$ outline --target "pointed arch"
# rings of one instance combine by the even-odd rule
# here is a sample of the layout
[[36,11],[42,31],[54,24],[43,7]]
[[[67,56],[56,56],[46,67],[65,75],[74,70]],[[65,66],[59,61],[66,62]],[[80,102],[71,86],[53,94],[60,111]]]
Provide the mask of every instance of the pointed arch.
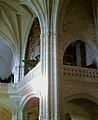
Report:
[[35,18],[32,25],[28,38],[27,44],[26,47],[25,56],[25,60],[22,61],[25,63],[25,74],[26,74],[33,68],[37,65],[40,60],[40,26],[38,18]]

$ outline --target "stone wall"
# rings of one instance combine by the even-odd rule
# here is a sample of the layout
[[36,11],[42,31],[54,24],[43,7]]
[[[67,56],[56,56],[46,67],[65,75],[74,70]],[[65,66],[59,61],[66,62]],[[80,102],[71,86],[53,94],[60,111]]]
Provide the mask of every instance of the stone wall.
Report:
[[92,102],[85,99],[77,99],[73,100],[67,103],[67,105],[66,103],[64,108],[66,112],[64,113],[69,113],[71,117],[72,120],[96,120],[97,118],[96,114],[97,115],[98,114],[97,111],[97,105],[96,107],[95,103]]
[[95,42],[96,41],[95,28],[93,14],[91,11],[92,11],[92,9],[91,5],[87,4],[85,0],[75,0],[71,1],[71,2],[65,14],[63,25],[62,38],[62,46],[61,46],[63,49],[64,51],[66,44],[66,42],[71,41],[80,40],[87,41],[91,41]]
[[[70,4],[69,5],[68,9],[66,10],[63,22],[62,32],[61,36],[62,35],[60,39],[62,41],[59,41],[60,45],[59,51],[60,51],[59,55],[60,57],[59,61],[63,61],[62,57],[63,59],[64,52],[68,46],[68,45],[74,41],[79,40],[84,41],[85,43],[89,45],[92,43],[96,41],[96,33],[95,28],[94,17],[92,12],[93,10],[91,4],[87,4],[87,1],[83,0],[72,0]],[[60,83],[59,85],[60,97],[60,112],[61,116],[64,116],[64,114],[66,107],[64,107],[66,99],[67,100],[71,96],[73,97],[70,99],[74,99],[75,95],[81,95],[85,98],[86,95],[93,97],[97,99],[98,97],[98,84],[93,84],[89,82],[89,78],[85,78],[87,79],[87,82],[83,82],[86,80],[80,76],[73,78],[73,76],[69,76],[63,74],[65,73],[62,72],[62,76],[61,74],[58,76],[62,79],[59,79]],[[60,68],[59,73],[61,73],[62,70],[63,71],[63,67],[62,69],[60,65]],[[86,117],[85,117],[81,119],[84,120],[86,120]],[[90,59],[89,62],[91,62]],[[93,101],[92,99],[91,101]],[[64,119],[63,117],[62,119]],[[65,67],[66,69],[66,66]],[[92,80],[93,82],[93,79]]]

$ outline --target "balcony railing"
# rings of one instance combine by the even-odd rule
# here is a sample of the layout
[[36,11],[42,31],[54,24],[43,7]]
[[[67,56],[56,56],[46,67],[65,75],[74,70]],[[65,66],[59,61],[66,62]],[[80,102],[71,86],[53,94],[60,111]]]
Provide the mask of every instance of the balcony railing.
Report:
[[41,64],[40,63],[35,67],[27,74],[26,74],[22,80],[20,80],[19,85],[19,90],[20,90],[26,87],[27,85],[33,83],[31,84],[35,84],[37,82],[38,76],[40,80],[40,77],[39,77],[41,74]]
[[41,71],[40,67],[41,69],[40,64],[40,62],[36,67],[31,70],[26,76],[23,76],[25,77],[21,80],[20,81],[19,83],[0,83],[0,93],[7,94],[16,94],[20,91],[18,90],[24,89],[27,85],[31,83],[35,85],[38,84],[38,77],[40,81],[41,77],[40,79]]
[[5,93],[10,94],[19,92],[18,91],[18,84],[16,83],[8,83],[10,84],[4,83],[0,83],[0,93]]
[[72,77],[79,78],[79,77],[83,78],[94,79],[98,81],[98,69],[87,68],[79,67],[75,66],[63,65],[63,72],[64,76],[68,76],[72,78]]

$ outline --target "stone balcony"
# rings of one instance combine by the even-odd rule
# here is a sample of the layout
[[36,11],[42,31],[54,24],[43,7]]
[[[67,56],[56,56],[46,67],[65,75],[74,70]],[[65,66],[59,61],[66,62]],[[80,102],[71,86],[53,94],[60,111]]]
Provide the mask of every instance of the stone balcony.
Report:
[[[23,79],[21,79],[19,83],[0,83],[0,93],[8,94],[19,93],[17,92],[25,90],[25,88],[28,88],[28,84],[30,88],[34,88],[34,90],[39,90],[39,92],[42,87],[43,89],[43,86],[41,78],[41,64],[39,63],[36,67],[31,70],[27,75],[25,75]],[[71,81],[84,82],[98,84],[98,69],[94,69],[88,68],[79,67],[75,66],[63,65],[63,77],[66,82],[66,80]]]
[[72,80],[76,81],[76,80],[80,82],[85,82],[94,83],[98,83],[98,69],[87,68],[79,67],[75,66],[63,65],[63,78],[65,79],[69,79],[67,80],[74,81]]
[[34,67],[31,71],[24,76],[23,79],[20,80],[19,85],[19,91],[23,90],[24,89],[29,85],[29,87],[33,87],[34,89],[39,87],[37,86],[40,84],[41,80],[41,64],[39,63],[38,65]]
[[0,93],[7,94],[14,94],[12,93],[16,94],[18,91],[18,84],[16,83],[8,83],[10,84],[6,83],[0,83]]
[[29,73],[25,75],[23,79],[21,79],[19,83],[0,83],[0,93],[7,94],[15,94],[20,93],[18,92],[26,88],[27,86],[28,88],[28,85],[34,88],[35,90],[35,88],[39,88],[38,84],[39,85],[41,81],[41,66],[40,62],[37,66],[32,69]]

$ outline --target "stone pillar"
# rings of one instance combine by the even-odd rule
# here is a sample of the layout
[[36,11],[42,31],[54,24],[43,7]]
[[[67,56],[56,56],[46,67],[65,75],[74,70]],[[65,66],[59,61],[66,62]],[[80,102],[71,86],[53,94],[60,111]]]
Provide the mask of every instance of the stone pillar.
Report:
[[56,31],[55,33],[51,33],[50,40],[50,78],[49,85],[52,87],[48,87],[52,89],[50,89],[51,95],[50,93],[51,97],[49,96],[51,103],[50,101],[51,109],[51,113],[52,119],[50,120],[58,120],[58,83],[57,85],[58,81],[58,77],[57,64],[58,59],[57,54],[57,36],[58,38]]
[[15,70],[13,74],[14,74],[14,83],[16,83],[22,79],[24,75],[24,66],[22,64],[21,66],[17,66],[16,65]]
[[16,95],[11,95],[10,98],[11,101],[14,105],[14,109],[13,107],[14,111],[12,111],[12,120],[23,120],[22,117],[22,110],[20,108],[20,99],[21,101],[20,96]]
[[18,72],[20,72],[19,75],[19,80],[21,80],[24,76],[24,65],[22,64],[23,65],[19,66],[20,71]]
[[23,120],[23,112],[20,108],[18,111],[18,119],[16,120]]
[[18,120],[17,115],[17,111],[16,113],[12,113],[12,120]]
[[14,83],[17,83],[19,79],[19,66],[16,66],[13,74],[14,74]]
[[12,113],[12,120],[23,120],[23,113],[21,109],[18,109],[16,112]]
[[56,47],[57,47],[56,40],[57,34],[55,33],[49,33],[41,35],[41,63],[42,75],[43,81],[45,85],[45,93],[43,93],[42,106],[40,118],[40,120],[57,120],[58,113],[57,109],[58,111],[57,104],[58,106],[57,99],[58,101],[57,96],[57,67],[56,69],[57,65],[57,60],[56,56],[57,58]]
[[39,116],[40,120],[49,120],[47,119],[48,113],[48,40],[47,35],[43,34],[41,34],[40,37],[41,42],[40,43],[40,53],[41,67],[42,75],[42,79],[44,86],[43,90],[44,89],[42,92],[42,97],[40,103],[41,103],[40,108],[40,115]]

